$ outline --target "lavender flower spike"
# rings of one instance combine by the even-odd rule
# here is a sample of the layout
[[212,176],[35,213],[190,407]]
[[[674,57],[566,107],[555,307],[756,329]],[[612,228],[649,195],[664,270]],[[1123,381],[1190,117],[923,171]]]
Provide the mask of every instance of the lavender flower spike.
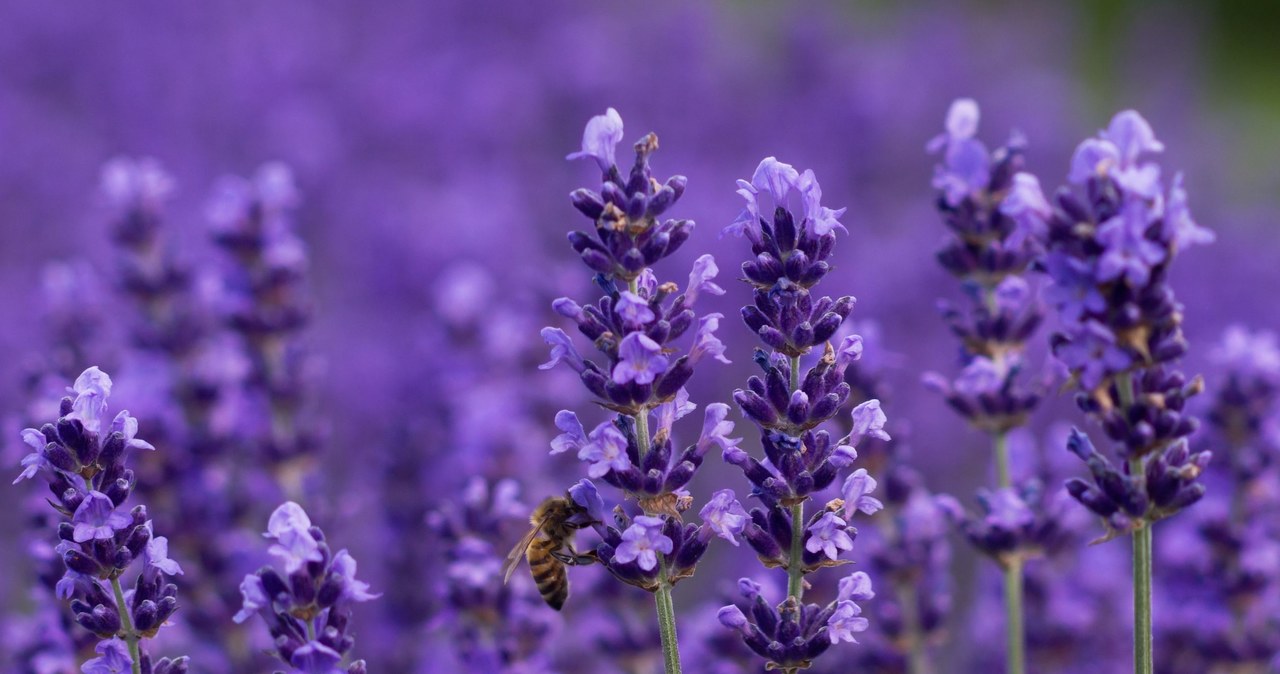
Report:
[[[838,350],[831,342],[854,307],[854,297],[815,297],[813,290],[829,270],[844,209],[831,209],[821,204],[822,191],[814,174],[769,157],[760,162],[750,181],[738,180],[738,194],[746,200],[745,210],[723,231],[744,237],[750,243],[751,257],[741,265],[744,278],[753,288],[752,302],[742,308],[742,320],[768,350],[758,348],[754,359],[763,372],[748,379],[746,388],[734,391],[734,399],[744,416],[754,422],[760,433],[764,458],[755,458],[735,442],[721,447],[723,460],[740,468],[762,506],[752,509],[741,533],[765,567],[787,569],[787,599],[771,608],[754,588],[746,595],[753,604],[750,621],[738,607],[727,607],[719,613],[722,624],[742,633],[744,644],[767,661],[766,668],[792,672],[806,667],[835,641],[854,641],[853,634],[868,627],[854,603],[843,598],[824,607],[803,603],[807,573],[850,562],[840,556],[853,549],[857,531],[849,519],[855,512],[874,513],[880,502],[866,495],[875,485],[865,470],[856,471],[845,483],[848,500],[833,499],[806,520],[805,505],[814,495],[831,486],[857,458],[857,445],[869,439],[889,440],[878,399],[865,402],[852,411],[853,429],[838,441],[819,426],[840,414],[853,389],[845,380],[846,370],[862,356],[863,342],[856,334],[840,339]],[[816,351],[807,371],[801,362]],[[793,201],[802,205],[798,215],[791,210]],[[771,200],[772,212],[761,207]]]
[[[1192,222],[1180,179],[1165,197],[1159,165],[1148,161],[1147,154],[1164,150],[1148,123],[1135,111],[1117,113],[1107,130],[1077,147],[1069,180],[1083,187],[1084,196],[1060,189],[1046,223],[1048,255],[1043,266],[1051,278],[1062,330],[1051,338],[1053,351],[1071,373],[1081,410],[1096,420],[1113,444],[1119,467],[1096,449],[1083,433],[1074,433],[1067,446],[1088,465],[1093,483],[1077,478],[1067,484],[1072,496],[1104,521],[1105,539],[1133,534],[1135,642],[1135,672],[1153,671],[1151,632],[1152,523],[1171,516],[1202,499],[1206,489],[1197,480],[1211,459],[1208,451],[1191,451],[1187,440],[1200,423],[1188,411],[1186,401],[1204,388],[1198,377],[1189,381],[1174,365],[1189,349],[1181,331],[1182,310],[1168,284],[1170,265],[1183,245],[1212,239]],[[1079,297],[1094,299],[1086,305]]]
[[[22,460],[24,469],[18,481],[44,476],[55,499],[50,501],[62,519],[57,532],[61,541],[55,549],[65,570],[57,586],[58,597],[69,598],[76,622],[101,640],[95,649],[99,656],[84,663],[82,672],[131,672],[135,674],[184,674],[189,666],[187,658],[151,660],[141,641],[152,638],[177,610],[177,587],[168,578],[182,573],[181,565],[168,557],[167,538],[154,536],[146,505],[126,506],[137,480],[127,464],[133,449],[153,447],[137,437],[138,423],[122,410],[109,425],[104,423],[112,387],[111,378],[95,366],[82,372],[60,403],[58,421],[22,431],[23,441],[37,451]],[[137,568],[132,590],[125,592],[120,578],[132,568]]]
[[345,668],[338,666],[354,646],[354,638],[349,634],[352,606],[381,596],[370,593],[368,584],[355,579],[356,562],[345,549],[332,554],[321,529],[312,525],[305,511],[297,503],[285,502],[271,514],[265,536],[276,541],[269,552],[283,560],[285,574],[269,566],[247,576],[240,587],[244,605],[234,620],[240,624],[256,614],[262,616],[274,641],[277,657],[296,672],[336,674],[364,674],[365,662],[358,659]]

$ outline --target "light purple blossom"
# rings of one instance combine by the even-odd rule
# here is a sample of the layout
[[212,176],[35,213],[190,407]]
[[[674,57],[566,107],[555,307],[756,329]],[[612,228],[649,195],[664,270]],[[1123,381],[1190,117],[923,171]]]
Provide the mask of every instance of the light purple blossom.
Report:
[[1095,320],[1089,320],[1073,328],[1068,334],[1069,341],[1061,345],[1055,352],[1056,357],[1070,369],[1080,373],[1080,385],[1086,390],[1093,390],[1112,374],[1122,371],[1128,367],[1131,361],[1130,355],[1116,344],[1115,337],[1108,328]]
[[138,207],[150,209],[157,208],[174,190],[174,180],[163,168],[158,160],[150,157],[135,159],[127,157],[117,157],[107,162],[101,170],[100,190],[113,205],[119,208],[129,208]]
[[119,512],[109,497],[101,492],[95,490],[90,492],[77,508],[71,520],[74,526],[73,539],[75,543],[83,543],[92,540],[108,540],[113,538],[117,532],[129,527],[132,523],[132,518],[126,513]]
[[741,438],[730,438],[729,434],[734,430],[735,423],[727,419],[730,411],[729,406],[723,403],[711,403],[704,411],[704,421],[697,445],[697,453],[702,454],[709,450],[712,445],[718,445],[723,451],[736,446],[741,442]]
[[569,336],[560,328],[544,327],[541,331],[541,335],[544,340],[551,348],[550,360],[540,365],[539,369],[548,370],[563,362],[580,374],[585,370],[585,363]]
[[1121,163],[1127,165],[1134,164],[1143,152],[1162,152],[1164,148],[1163,144],[1155,138],[1154,132],[1148,122],[1135,110],[1125,110],[1116,114],[1111,121],[1107,130],[1100,132],[1100,137],[1110,142],[1117,150]]
[[578,459],[591,462],[587,474],[592,478],[601,478],[611,470],[624,471],[631,465],[627,452],[628,445],[626,437],[611,422],[605,421],[590,432],[589,441],[579,449]]
[[726,347],[714,334],[719,326],[719,322],[724,316],[719,313],[711,313],[701,318],[699,325],[695,334],[694,341],[689,352],[689,364],[694,364],[709,356],[722,363],[727,364],[732,363],[724,354]]
[[1058,251],[1054,251],[1044,257],[1043,262],[1046,272],[1054,282],[1044,290],[1046,301],[1056,306],[1063,322],[1069,324],[1079,322],[1087,312],[1100,312],[1106,308],[1106,303],[1094,280],[1094,271],[1086,262]]
[[625,290],[620,292],[615,309],[625,325],[631,328],[639,328],[655,320],[656,316],[645,299],[634,293]]
[[736,536],[741,534],[750,517],[731,489],[726,489],[715,492],[705,506],[700,510],[699,515],[713,533],[736,546],[739,545]]
[[323,556],[319,548],[319,544],[310,531],[311,521],[303,509],[296,503],[290,501],[278,506],[269,518],[268,530],[264,536],[277,541],[269,547],[268,553],[281,559],[288,574],[299,570],[309,561],[323,561]]
[[24,480],[34,477],[38,472],[47,468],[51,469],[51,466],[41,453],[47,443],[45,436],[37,429],[27,428],[20,433],[25,444],[33,448],[34,452],[25,456],[21,461],[22,471],[12,484],[16,484]]
[[146,441],[136,438],[139,426],[137,419],[131,416],[127,410],[122,410],[113,419],[110,429],[112,433],[120,432],[123,436],[128,448],[154,451],[155,447]]
[[888,419],[882,410],[879,399],[872,399],[858,405],[851,411],[852,427],[847,443],[856,447],[864,437],[870,437],[886,441],[892,439],[883,428]]
[[588,122],[584,131],[581,151],[570,153],[565,159],[594,158],[602,172],[607,172],[616,162],[615,152],[616,146],[622,140],[624,133],[623,121],[615,108],[609,107],[605,114],[592,117]]
[[633,382],[637,384],[650,384],[668,368],[668,358],[662,354],[661,347],[652,339],[642,333],[634,332],[624,337],[618,348],[619,361],[614,368],[612,378],[618,384]]
[[84,662],[81,669],[82,674],[126,674],[131,671],[133,663],[126,642],[118,637],[99,641],[94,650],[100,656]]
[[168,541],[166,537],[160,536],[151,539],[147,544],[145,551],[148,565],[156,568],[167,575],[182,575],[183,571],[179,563],[168,556]]
[[1175,249],[1182,250],[1192,245],[1212,243],[1216,238],[1214,232],[1196,223],[1191,214],[1187,202],[1187,195],[1183,185],[1183,175],[1179,173],[1174,177],[1166,204],[1163,222],[1165,236],[1173,242]]
[[573,501],[587,510],[587,515],[594,521],[603,521],[604,504],[603,500],[594,484],[589,479],[582,479],[568,490],[570,496]]
[[615,551],[614,560],[622,564],[637,561],[640,568],[646,571],[652,571],[658,564],[657,553],[670,553],[673,548],[673,540],[661,532],[665,524],[662,518],[646,516],[637,516],[631,525],[622,534],[622,542]]
[[866,572],[857,571],[839,581],[838,588],[837,601],[862,601],[869,600],[875,597],[871,578]]
[[342,581],[343,590],[341,595],[349,601],[356,602],[368,601],[380,597],[380,593],[375,594],[369,592],[369,584],[355,578],[357,563],[347,550],[343,548],[334,557],[332,563],[332,570]]
[[567,410],[561,410],[556,414],[554,424],[562,432],[551,441],[551,454],[558,454],[568,451],[578,451],[588,440],[583,426],[574,412]]
[[854,334],[844,337],[836,350],[836,366],[842,373],[851,364],[861,359],[864,348],[864,341],[861,335]]
[[1138,200],[1129,200],[1122,208],[1120,213],[1103,224],[1098,230],[1097,238],[1105,247],[1098,264],[1098,280],[1106,282],[1124,277],[1135,287],[1145,286],[1149,280],[1151,267],[1165,259],[1165,248],[1146,238],[1145,233],[1152,220],[1146,204]]
[[242,607],[232,619],[237,625],[243,623],[262,609],[270,606],[271,600],[267,595],[260,576],[256,574],[247,574],[240,585],[240,590],[242,597]]
[[342,658],[338,652],[318,641],[311,641],[294,651],[290,659],[290,663],[295,669],[288,674],[346,674],[338,665]]
[[751,185],[758,190],[768,190],[777,205],[785,205],[790,191],[799,187],[800,174],[792,165],[780,162],[775,157],[771,156],[763,159],[758,165],[752,177]]
[[824,236],[837,229],[847,232],[846,227],[837,220],[847,211],[846,207],[835,211],[820,204],[822,193],[820,186],[812,169],[806,169],[800,177],[797,186],[803,197],[803,205],[806,221],[817,236]]
[[1019,315],[1029,307],[1034,301],[1035,297],[1028,282],[1021,276],[1010,275],[1003,279],[996,287],[993,294],[996,306],[1001,312],[1013,315]]
[[661,403],[654,408],[653,413],[658,434],[665,434],[669,436],[675,422],[696,410],[697,405],[691,402],[688,392],[683,386],[672,399]]
[[823,552],[830,560],[837,560],[840,551],[847,551],[853,548],[853,540],[846,531],[847,521],[832,512],[826,512],[819,520],[808,527],[809,537],[805,544],[806,550],[813,553]]
[[870,495],[877,487],[877,481],[869,475],[866,469],[860,468],[847,477],[841,489],[844,508],[845,517],[851,518],[856,511],[870,516],[883,508],[883,503]]
[[105,414],[113,383],[110,377],[96,366],[92,366],[82,372],[68,391],[75,394],[72,407],[73,411],[70,417],[79,419],[87,430],[96,433],[101,429],[102,418]]
[[839,601],[836,609],[827,622],[828,636],[833,644],[843,641],[857,643],[853,634],[866,631],[869,627],[869,622],[865,617],[861,617],[861,609],[854,601]]
[[717,618],[722,625],[728,628],[740,631],[744,634],[750,634],[750,625],[748,619],[739,607],[735,605],[728,605],[721,608],[717,613]]
[[1090,137],[1079,144],[1074,152],[1068,177],[1069,181],[1076,184],[1083,184],[1091,178],[1105,176],[1119,163],[1119,151],[1111,142]]
[[737,236],[746,235],[751,242],[758,242],[763,234],[760,226],[761,214],[757,198],[758,192],[750,183],[744,180],[737,180],[738,189],[736,193],[743,197],[746,202],[744,209],[730,224],[723,229],[720,236],[731,233]]
[[704,292],[714,295],[723,295],[726,291],[712,280],[717,277],[719,270],[713,256],[709,254],[703,254],[695,260],[692,270],[689,276],[688,286],[685,292],[687,306],[693,306],[700,294]]
[[1011,218],[1016,226],[1005,242],[1006,247],[1014,247],[1022,245],[1025,240],[1043,238],[1047,231],[1047,223],[1052,214],[1052,208],[1044,195],[1038,179],[1034,174],[1019,172],[1013,176],[1011,187],[1000,205],[1000,211]]
[[996,393],[1004,385],[1006,373],[999,368],[993,360],[984,356],[976,356],[964,368],[954,383],[954,391],[964,395],[979,395]]
[[932,139],[925,148],[932,153],[945,149],[943,163],[935,168],[933,187],[944,192],[947,203],[952,206],[959,204],[964,198],[985,188],[990,180],[990,159],[986,147],[975,138],[980,115],[976,102],[971,99],[958,99],[950,105],[946,120],[946,132]]
[[584,315],[583,309],[578,303],[571,299],[566,297],[560,297],[553,301],[552,306],[553,310],[560,315],[577,321],[582,319]]

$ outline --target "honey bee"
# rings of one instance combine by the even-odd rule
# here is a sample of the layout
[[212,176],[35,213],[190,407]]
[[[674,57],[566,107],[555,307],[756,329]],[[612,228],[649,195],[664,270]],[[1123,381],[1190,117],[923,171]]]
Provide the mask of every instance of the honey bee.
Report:
[[565,566],[590,564],[598,560],[593,552],[579,553],[572,547],[572,537],[576,531],[593,523],[587,517],[587,510],[567,497],[548,497],[534,511],[530,518],[532,529],[516,544],[507,557],[503,567],[504,583],[508,582],[521,557],[527,559],[533,579],[546,603],[556,610],[560,610],[568,597],[569,587]]

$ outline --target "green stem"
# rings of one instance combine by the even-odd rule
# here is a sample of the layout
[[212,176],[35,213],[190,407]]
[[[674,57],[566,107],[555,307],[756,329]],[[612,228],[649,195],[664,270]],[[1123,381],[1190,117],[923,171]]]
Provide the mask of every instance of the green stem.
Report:
[[664,564],[659,581],[659,586],[655,594],[656,605],[663,653],[664,669],[665,674],[681,674],[681,666],[676,628],[674,607],[671,586],[667,579],[667,572]]
[[802,502],[791,506],[792,533],[788,567],[788,595],[795,597],[799,602],[803,597],[804,587],[803,558],[804,504]]
[[[637,440],[639,457],[643,459],[650,447],[650,436],[648,414],[647,409],[641,409],[637,414],[633,415]],[[638,289],[638,281],[634,278],[628,281],[628,288],[630,292],[637,293]]]
[[1025,670],[1025,643],[1023,609],[1023,588],[1022,559],[1015,558],[1004,567],[1004,594],[1006,614],[1007,652],[1007,674],[1023,674]]
[[132,662],[131,669],[133,674],[141,674],[142,670],[141,666],[139,641],[141,637],[135,632],[130,612],[126,603],[123,590],[118,577],[112,577],[111,582],[114,595],[121,621],[123,637],[127,644]]
[[1007,436],[1006,432],[999,432],[994,435],[993,440],[997,478],[999,488],[1008,488],[1012,486],[1011,474],[1009,463],[1009,456]]
[[[1152,526],[1149,522],[1143,524],[1141,528],[1133,533],[1133,587],[1134,615],[1134,674],[1153,674],[1152,607]],[[1143,468],[1142,459],[1132,459],[1131,470],[1135,474],[1142,474]]]
[[[792,531],[788,565],[788,595],[796,598],[798,602],[802,600],[804,591],[803,564],[804,503],[800,502],[790,507]],[[800,356],[791,356],[790,361],[790,376],[789,387],[791,392],[798,390],[800,378]]]

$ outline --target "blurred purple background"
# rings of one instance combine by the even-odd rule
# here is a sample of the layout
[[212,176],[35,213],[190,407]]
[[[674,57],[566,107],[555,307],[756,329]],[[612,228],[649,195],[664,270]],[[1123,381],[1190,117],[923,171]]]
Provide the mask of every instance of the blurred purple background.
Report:
[[[548,307],[551,297],[586,295],[588,278],[563,238],[580,221],[566,195],[595,176],[563,156],[579,147],[583,122],[611,105],[623,114],[628,143],[652,129],[661,139],[655,170],[690,178],[677,214],[699,222],[692,239],[659,275],[680,280],[698,254],[715,253],[728,294],[709,305],[730,317],[721,328],[733,366],[703,368],[690,390],[696,403],[725,402],[750,370],[750,335],[735,317],[747,294],[732,278],[746,246],[718,233],[741,209],[733,185],[767,155],[817,171],[827,205],[850,208],[828,292],[858,296],[854,319],[880,324],[880,354],[893,395],[885,408],[933,490],[967,495],[988,477],[985,441],[918,384],[921,372],[956,370],[956,346],[933,307],[959,290],[932,258],[943,236],[929,185],[934,160],[923,152],[954,97],[971,96],[983,106],[981,136],[994,146],[1016,128],[1029,139],[1028,164],[1051,188],[1064,178],[1071,149],[1125,107],[1141,109],[1167,147],[1164,165],[1184,171],[1196,219],[1218,232],[1217,244],[1186,256],[1174,278],[1192,345],[1187,371],[1205,372],[1207,347],[1230,322],[1270,329],[1280,323],[1280,307],[1267,293],[1280,276],[1277,92],[1259,92],[1280,61],[1241,27],[1262,22],[1243,8],[1229,14],[1188,3],[1043,3],[484,2],[442,2],[20,3],[0,8],[0,353],[0,410],[26,410],[22,374],[44,346],[42,270],[49,262],[86,262],[102,280],[96,299],[108,321],[121,310],[113,289],[114,260],[97,186],[102,163],[118,155],[156,157],[178,182],[167,233],[178,256],[199,268],[211,255],[204,209],[212,184],[224,174],[248,175],[268,159],[290,164],[302,195],[296,227],[308,246],[315,315],[304,341],[324,367],[315,379],[316,425],[326,428],[321,478],[308,507],[339,546],[351,547],[374,588],[390,595],[434,586],[436,565],[415,576],[391,564],[407,535],[382,527],[397,452],[416,451],[419,474],[398,507],[421,514],[472,475],[521,477],[529,503],[579,477],[573,460],[545,456],[555,410],[582,402],[572,378],[535,369],[546,353],[537,329],[563,323]],[[411,648],[422,633],[442,635],[440,604],[428,600],[411,621],[374,602],[358,613],[357,650],[379,671],[458,671]],[[677,605],[692,607],[750,561],[745,549],[715,551],[699,581],[677,588]],[[11,618],[24,612],[25,567],[20,555],[6,549],[0,591]],[[976,561],[957,545],[957,606],[972,604]],[[693,489],[700,496],[741,481],[715,459]],[[1061,399],[1037,412],[1035,436],[1079,415]],[[969,658],[968,617],[958,609],[947,650]],[[0,490],[0,502],[16,513],[22,490]],[[21,520],[3,518],[0,535],[15,536]],[[103,344],[120,344],[119,330],[106,329]],[[568,625],[589,616],[568,611]]]

